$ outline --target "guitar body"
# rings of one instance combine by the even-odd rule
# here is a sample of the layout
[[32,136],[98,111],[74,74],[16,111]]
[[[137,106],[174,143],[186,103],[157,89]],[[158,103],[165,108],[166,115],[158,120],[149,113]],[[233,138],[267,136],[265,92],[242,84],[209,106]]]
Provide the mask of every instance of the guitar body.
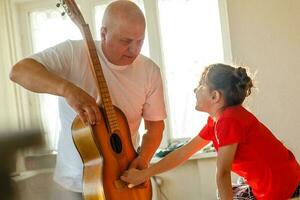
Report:
[[131,141],[131,136],[126,117],[121,110],[114,106],[119,129],[113,133],[111,133],[107,125],[107,118],[103,109],[101,106],[100,109],[102,114],[100,123],[93,126],[85,125],[77,116],[73,122],[72,127],[72,134],[75,145],[82,159],[84,167],[83,172],[83,194],[85,200],[135,200],[151,200],[152,196],[152,192],[150,180],[148,182],[145,187],[140,187],[128,188],[126,184],[120,180],[120,177],[125,170],[127,170],[131,162],[137,155]]

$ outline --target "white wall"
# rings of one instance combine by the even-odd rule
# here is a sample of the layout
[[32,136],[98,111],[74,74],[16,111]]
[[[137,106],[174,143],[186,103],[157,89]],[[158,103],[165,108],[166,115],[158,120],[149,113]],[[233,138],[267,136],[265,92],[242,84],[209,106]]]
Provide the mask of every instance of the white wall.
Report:
[[229,25],[232,53],[233,59],[238,63],[247,64],[252,71],[257,70],[258,73],[256,78],[258,90],[252,98],[250,105],[251,110],[264,122],[285,145],[293,151],[299,162],[300,158],[300,117],[298,116],[300,109],[300,80],[299,76],[300,72],[300,0],[248,0],[244,1],[232,0],[227,0],[229,20]]
[[[216,200],[217,185],[215,180],[216,164],[217,159],[214,153],[209,153],[205,155],[203,154],[198,154],[191,159],[186,162],[179,167],[165,173],[161,174],[157,176],[162,180],[161,182],[160,189],[162,193],[158,192],[160,200],[165,200],[162,194],[163,193],[170,200]],[[238,176],[232,172],[232,182],[236,184]]]
[[[216,199],[216,189],[217,187],[215,181],[216,157],[212,157],[208,158],[203,158],[194,160],[190,160],[185,163],[179,167],[158,176],[162,181],[160,188],[161,192],[164,193],[168,200],[212,200]],[[162,194],[160,194],[160,200],[165,200]]]

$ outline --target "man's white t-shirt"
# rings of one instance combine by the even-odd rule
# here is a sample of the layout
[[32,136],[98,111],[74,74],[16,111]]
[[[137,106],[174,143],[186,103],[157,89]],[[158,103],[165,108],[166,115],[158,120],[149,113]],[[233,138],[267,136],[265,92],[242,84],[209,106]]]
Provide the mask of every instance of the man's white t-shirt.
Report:
[[[142,118],[151,121],[165,120],[166,116],[161,76],[159,67],[152,61],[143,55],[139,55],[132,64],[125,66],[117,66],[109,62],[104,56],[101,48],[100,41],[95,41],[98,54],[111,97],[113,104],[122,110],[126,116],[128,121],[134,146],[137,147],[139,140],[138,129]],[[29,57],[34,59],[45,66],[47,70],[71,82],[81,88],[96,99],[101,101],[96,89],[96,85],[89,66],[88,58],[83,41],[76,41],[68,40],[64,42]],[[58,152],[54,177],[55,181],[65,188],[77,192],[82,192],[82,175],[83,165],[79,154],[73,142],[71,132],[71,125],[77,113],[71,108],[63,97],[59,97],[58,103],[61,126],[58,145]]]

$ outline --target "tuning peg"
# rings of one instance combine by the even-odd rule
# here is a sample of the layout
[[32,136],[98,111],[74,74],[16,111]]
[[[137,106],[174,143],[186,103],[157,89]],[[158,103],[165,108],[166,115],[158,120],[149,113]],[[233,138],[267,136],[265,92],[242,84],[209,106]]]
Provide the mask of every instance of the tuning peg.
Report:
[[61,3],[57,3],[56,6],[58,9],[61,5]]
[[61,16],[65,16],[65,14],[67,13],[63,12],[62,11]]

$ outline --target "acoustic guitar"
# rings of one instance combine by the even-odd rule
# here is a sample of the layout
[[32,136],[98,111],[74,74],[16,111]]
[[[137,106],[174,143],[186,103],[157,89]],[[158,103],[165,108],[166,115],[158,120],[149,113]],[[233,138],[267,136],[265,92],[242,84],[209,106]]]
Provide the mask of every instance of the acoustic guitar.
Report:
[[62,5],[65,11],[73,22],[75,23],[80,30],[85,42],[86,51],[88,55],[90,63],[90,69],[93,73],[97,90],[100,95],[102,104],[99,107],[102,116],[100,123],[92,126],[84,124],[77,115],[72,124],[72,134],[73,140],[83,162],[83,196],[85,200],[150,200],[152,197],[152,190],[150,180],[146,183],[144,187],[140,187],[128,188],[126,184],[120,180],[120,177],[125,170],[127,170],[131,162],[136,158],[137,154],[132,144],[130,131],[126,117],[122,111],[112,104],[108,88],[97,53],[96,47],[90,31],[89,26],[85,21],[79,9],[74,0],[61,0],[57,6]]

